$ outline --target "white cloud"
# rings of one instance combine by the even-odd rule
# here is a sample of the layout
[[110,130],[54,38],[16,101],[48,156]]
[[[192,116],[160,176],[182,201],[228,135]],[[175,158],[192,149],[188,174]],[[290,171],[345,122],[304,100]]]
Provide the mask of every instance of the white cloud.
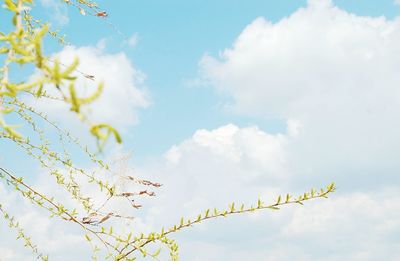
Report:
[[[8,213],[16,218],[13,222],[18,222],[20,226],[24,231],[26,236],[30,237],[33,244],[37,245],[39,253],[45,254],[49,254],[50,259],[65,260],[70,260],[71,256],[69,254],[72,248],[78,252],[90,254],[86,250],[88,246],[76,226],[72,224],[68,224],[64,221],[54,219],[50,219],[48,213],[37,207],[27,200],[22,200],[17,193],[9,191],[9,187],[4,186],[0,184],[2,191],[2,206]],[[29,260],[36,257],[29,248],[23,246],[24,243],[22,239],[15,240],[18,234],[16,230],[9,227],[1,215],[0,222],[0,231],[2,236],[0,242],[1,260],[7,261],[22,260]],[[46,183],[53,193],[57,193],[58,189],[54,190],[54,185],[49,182],[48,176],[42,175],[34,185],[38,189],[38,183]],[[5,251],[1,250],[5,247]]]
[[[97,47],[83,47],[79,48],[71,46],[66,47],[60,52],[52,56],[53,60],[57,58],[65,65],[71,64],[75,56],[80,58],[79,71],[95,76],[95,82],[82,77],[81,73],[75,73],[78,78],[76,86],[79,96],[86,97],[94,91],[100,81],[105,83],[103,92],[99,99],[88,106],[82,107],[94,122],[99,123],[107,122],[123,132],[138,122],[137,110],[148,106],[150,102],[147,92],[143,87],[144,75],[135,68],[124,53],[110,54],[104,53],[104,43],[100,42]],[[73,225],[66,224],[61,220],[49,219],[47,214],[28,203],[23,201],[13,193],[8,193],[1,188],[0,193],[2,204],[9,209],[11,213],[15,213],[22,225],[32,237],[33,241],[38,244],[41,250],[50,254],[50,260],[90,259],[90,246],[86,244],[81,231]],[[62,104],[44,99],[38,101],[28,96],[28,102],[32,104],[40,111],[44,111],[53,119],[57,121],[85,142],[85,138],[88,134],[87,128],[77,119],[76,115],[69,111],[69,107]],[[15,253],[10,251],[1,256],[0,260],[29,260],[31,256],[28,250],[22,247],[22,243],[14,240],[14,234],[4,227],[5,233],[1,233],[0,246],[11,249],[16,249]],[[64,205],[76,207],[66,194],[55,185],[52,177],[48,173],[42,172],[33,179],[33,186],[48,195],[52,195],[66,200]],[[92,188],[85,188],[85,192],[89,191],[95,200],[102,200],[97,193],[93,193]],[[70,146],[74,158],[82,157],[75,147]],[[113,202],[114,208],[123,211],[120,202]],[[1,221],[0,231],[5,223]],[[54,134],[49,130],[50,135]]]
[[396,5],[400,5],[400,0],[394,0],[393,4],[394,3]]
[[127,39],[127,43],[129,47],[133,48],[137,45],[138,41],[138,34],[136,33],[134,34],[130,37]]
[[[397,43],[400,39],[400,20],[388,21],[381,17],[377,18],[361,17],[351,14],[332,6],[328,5],[329,1],[313,1],[304,9],[300,9],[289,17],[274,24],[262,18],[255,19],[237,38],[232,48],[224,50],[219,60],[206,55],[202,61],[202,68],[208,78],[220,91],[225,92],[234,98],[234,109],[241,113],[263,115],[285,118],[304,115],[313,110],[323,107],[345,105],[346,109],[351,106],[374,112],[384,102],[392,102],[399,97],[389,95],[397,90],[394,84],[400,77],[396,73],[399,63],[395,56],[400,48]],[[373,101],[379,98],[379,104]]]
[[180,216],[191,217],[197,216],[199,212],[211,207],[219,207],[224,208],[234,200],[252,203],[257,200],[259,196],[273,195],[278,189],[277,184],[287,183],[289,173],[286,172],[285,151],[286,145],[293,138],[285,134],[272,135],[264,132],[255,127],[240,128],[231,124],[212,130],[198,130],[193,136],[179,144],[173,146],[165,154],[163,158],[157,159],[144,166],[136,167],[136,175],[160,182],[164,185],[156,191],[157,197],[150,201],[145,203],[144,213],[141,214],[141,221],[149,228],[156,228],[161,229],[162,226],[169,226],[180,220]]
[[[339,184],[339,190],[328,199],[318,200],[307,203],[303,206],[284,207],[280,212],[267,211],[220,220],[210,221],[190,229],[177,236],[178,242],[182,244],[180,250],[182,260],[241,260],[245,258],[256,260],[375,260],[381,258],[388,260],[396,260],[400,254],[398,250],[399,239],[396,235],[400,230],[400,213],[397,209],[399,187],[391,182],[386,183],[384,188],[369,189],[355,184],[357,178],[347,180],[353,187],[348,193],[344,187],[348,184]],[[240,128],[234,125],[228,125],[212,130],[201,130],[180,144],[174,145],[167,153],[164,161],[138,170],[139,174],[146,174],[159,179],[164,185],[158,192],[158,196],[150,205],[150,209],[143,218],[143,222],[154,227],[175,223],[182,216],[195,218],[200,211],[212,207],[226,207],[230,201],[252,203],[260,196],[266,201],[271,202],[279,194],[294,191],[300,192],[320,182],[312,180],[298,182],[297,173],[291,167],[290,154],[301,135],[278,134],[272,135],[253,127]],[[347,176],[349,172],[342,174]]]
[[14,261],[16,257],[16,253],[12,249],[2,248],[0,246],[0,252],[2,253],[2,257],[5,261],[9,260],[13,260],[14,258]]
[[288,17],[273,24],[264,18],[258,18],[245,28],[235,41],[232,47],[224,50],[218,59],[207,55],[201,60],[201,68],[204,77],[219,91],[232,97],[233,102],[228,106],[236,113],[260,117],[295,121],[302,127],[295,144],[289,150],[291,166],[301,177],[325,177],[346,180],[351,173],[371,185],[385,181],[375,182],[379,175],[388,175],[393,179],[399,180],[394,175],[400,168],[400,163],[397,158],[400,152],[400,137],[397,132],[400,128],[400,121],[396,120],[400,112],[400,75],[397,70],[400,66],[400,19],[388,20],[383,17],[362,17],[347,12],[336,7],[329,1],[310,1],[307,7],[298,10]]
[[64,25],[68,24],[69,21],[68,12],[66,5],[66,4],[61,1],[53,0],[40,0],[40,2],[43,7],[51,9],[51,17],[52,21],[60,25]]
[[[182,260],[242,260],[246,257],[255,260],[324,260],[376,260],[380,258],[387,260],[395,260],[400,254],[398,250],[400,226],[398,185],[392,184],[383,189],[364,191],[357,186],[350,192],[344,191],[339,183],[339,190],[328,199],[316,200],[301,206],[284,207],[281,211],[266,211],[207,222],[191,228],[175,237],[181,245],[180,252]],[[205,209],[214,207],[225,208],[229,202],[252,204],[260,197],[267,202],[272,202],[277,195],[287,192],[302,192],[310,186],[315,184],[313,180],[307,181],[307,185],[298,185],[293,177],[296,173],[288,172],[290,150],[302,135],[290,136],[292,126],[283,134],[269,134],[255,127],[240,128],[231,124],[212,130],[199,130],[191,137],[179,144],[174,145],[163,157],[143,166],[135,168],[135,175],[163,183],[162,187],[156,190],[157,197],[147,200],[141,200],[144,206],[143,210],[135,212],[136,218],[129,228],[138,231],[158,230],[163,226],[167,227],[178,222],[181,216],[189,218],[194,217]],[[79,230],[74,231],[61,222],[49,221],[46,216],[41,215],[28,204],[19,204],[8,195],[3,196],[13,201],[6,206],[15,206],[23,215],[23,223],[43,247],[59,260],[70,260],[67,258],[89,255],[89,248],[79,240]],[[60,191],[54,189],[44,174],[39,176],[35,186],[51,195],[55,194],[60,196]],[[126,224],[121,223],[113,228],[119,229]],[[21,257],[12,260],[25,260]],[[2,238],[11,238],[10,234]],[[127,164],[125,159],[121,164]]]
[[192,138],[185,141],[178,146],[173,146],[166,154],[166,158],[177,166],[186,165],[190,166],[192,160],[195,167],[200,160],[209,163],[215,162],[216,166],[227,166],[232,165],[232,168],[238,170],[241,168],[249,170],[248,167],[253,167],[258,174],[255,176],[263,176],[267,175],[271,177],[280,178],[286,177],[284,168],[286,164],[285,160],[286,158],[285,151],[287,143],[291,137],[284,134],[280,134],[272,135],[264,132],[254,126],[242,129],[232,124],[230,124],[214,130],[197,130],[194,134]]
[[[148,92],[143,88],[144,74],[135,68],[124,53],[106,54],[103,49],[104,43],[99,42],[98,47],[79,47],[67,46],[60,52],[52,56],[53,60],[58,59],[65,65],[71,64],[76,57],[79,57],[79,62],[78,71],[91,75],[95,77],[95,81],[85,78],[79,73],[75,73],[78,78],[76,85],[76,89],[81,97],[86,97],[92,94],[96,89],[98,84],[102,81],[104,82],[104,89],[101,95],[97,100],[90,104],[82,107],[83,111],[88,115],[91,121],[98,123],[108,123],[120,130],[125,130],[130,126],[135,125],[138,121],[137,110],[146,107],[150,104]],[[63,117],[62,124],[81,126],[75,114],[69,111],[70,108],[63,104],[46,100],[41,101],[33,100],[31,103],[54,118],[59,119],[61,114]],[[55,89],[52,85],[50,88]]]

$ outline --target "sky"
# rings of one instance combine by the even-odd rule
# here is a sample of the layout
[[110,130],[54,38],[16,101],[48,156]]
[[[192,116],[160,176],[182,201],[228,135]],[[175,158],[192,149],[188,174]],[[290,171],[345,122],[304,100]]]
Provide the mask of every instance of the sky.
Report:
[[[65,33],[70,46],[61,46],[50,39],[46,43],[47,52],[67,63],[78,56],[81,62],[79,69],[102,78],[106,85],[104,95],[87,109],[95,120],[110,122],[120,130],[124,141],[123,146],[109,145],[107,158],[132,153],[132,159],[123,163],[138,175],[165,184],[137,215],[133,228],[148,230],[175,223],[182,217],[197,216],[199,209],[226,206],[231,202],[253,202],[260,197],[266,201],[284,193],[299,193],[335,182],[339,188],[330,198],[272,212],[267,211],[204,223],[175,236],[180,245],[181,260],[332,260],[400,260],[400,162],[396,155],[400,155],[400,73],[400,2],[391,0],[347,1],[312,0],[306,1],[127,1],[97,2],[110,16],[105,20],[87,17],[55,0],[42,0],[37,2],[33,13],[50,21],[53,28]],[[24,214],[22,222],[54,260],[87,260],[91,251],[83,247],[79,232],[47,217],[0,185],[0,198],[8,200],[6,206]],[[64,107],[49,103],[36,103],[38,107],[66,127],[75,126],[73,131],[90,144],[94,143],[85,129]],[[0,227],[0,260],[29,260],[29,254],[2,223]],[[22,171],[30,167],[30,163],[20,164],[21,155],[11,152],[5,157],[2,148],[0,162],[10,168]],[[44,191],[56,193],[42,170],[29,178]],[[88,83],[81,79],[79,83],[84,88]]]

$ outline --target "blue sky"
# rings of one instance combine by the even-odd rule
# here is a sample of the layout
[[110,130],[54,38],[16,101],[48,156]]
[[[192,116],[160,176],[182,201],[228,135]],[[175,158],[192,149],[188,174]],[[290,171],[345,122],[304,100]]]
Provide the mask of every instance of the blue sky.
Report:
[[[153,104],[150,108],[142,112],[141,123],[133,130],[132,139],[137,156],[155,153],[161,153],[171,145],[187,137],[198,128],[211,128],[234,121],[240,124],[254,123],[254,119],[234,116],[221,110],[221,98],[210,88],[189,87],[187,82],[198,78],[198,62],[204,53],[216,54],[226,46],[229,46],[237,34],[250,22],[256,17],[264,15],[276,20],[296,9],[300,5],[284,1],[280,4],[262,1],[244,6],[239,3],[232,3],[228,1],[215,3],[178,1],[161,3],[153,1],[135,2],[120,6],[115,4],[103,7],[110,12],[110,21],[122,32],[129,37],[137,32],[138,38],[137,47],[132,50],[127,50],[128,55],[134,62],[147,76],[146,83],[151,93]],[[92,28],[102,28],[93,35],[84,37],[75,34],[77,27],[81,28],[82,22],[75,23],[72,17],[66,34],[73,34],[81,44],[95,44],[99,39],[106,38],[111,40],[110,51],[121,51],[121,36],[116,34],[110,26],[94,19],[80,32],[92,32]],[[279,125],[270,124],[269,120],[259,120],[259,123],[275,131],[283,127],[277,122],[271,121]],[[268,12],[260,12],[260,9],[271,10]],[[76,20],[82,21],[78,14]]]
[[[65,33],[69,42],[77,46],[94,45],[102,39],[106,39],[108,53],[124,51],[132,61],[146,76],[145,84],[150,91],[152,106],[140,112],[140,124],[131,129],[129,135],[125,135],[135,150],[135,157],[140,158],[162,153],[172,145],[191,135],[198,128],[213,128],[230,122],[243,126],[255,124],[271,132],[283,131],[285,127],[281,119],[246,117],[224,111],[222,106],[230,98],[215,92],[210,86],[192,87],[187,83],[198,79],[199,61],[204,54],[216,55],[230,46],[239,33],[254,19],[261,16],[273,22],[277,21],[289,15],[297,9],[306,5],[306,1],[253,1],[245,4],[240,1],[170,1],[166,2],[152,1],[115,2],[111,4],[106,2],[100,4],[109,14],[109,21],[128,38],[137,33],[138,39],[137,46],[132,49],[122,43],[124,37],[117,33],[112,26],[94,17],[82,17],[77,10],[68,10],[69,23],[61,27],[61,32]],[[400,8],[389,1],[333,1],[338,6],[359,15],[376,16],[385,16],[390,19],[399,14]],[[57,19],[52,16],[51,20],[57,29]],[[42,11],[47,15],[53,13],[52,9]],[[55,49],[61,47],[56,44]]]
[[[99,5],[110,14],[107,20],[86,16],[53,0],[42,0],[34,12],[51,21],[53,28],[59,28],[73,46],[62,47],[50,39],[46,42],[47,50],[68,64],[75,55],[81,58],[81,70],[105,79],[107,87],[104,97],[88,109],[95,120],[104,120],[120,128],[124,141],[123,146],[110,145],[106,158],[118,157],[133,149],[132,161],[120,160],[121,168],[133,168],[137,175],[164,183],[155,200],[148,202],[131,227],[149,230],[173,223],[182,216],[195,216],[199,210],[215,206],[222,207],[233,201],[252,202],[259,197],[268,199],[287,192],[300,193],[312,187],[319,187],[334,181],[339,189],[329,200],[312,202],[301,208],[290,208],[277,212],[263,212],[205,224],[182,233],[177,238],[180,243],[182,260],[305,260],[400,260],[399,174],[400,130],[400,74],[400,5],[392,1],[327,0],[291,1],[102,1]],[[8,204],[21,206],[19,211],[29,218],[22,220],[33,232],[40,231],[38,241],[47,243],[49,252],[58,260],[78,260],[88,253],[77,240],[78,232],[49,221],[40,213],[14,198],[5,190],[0,190],[0,197],[10,198]],[[38,102],[36,106],[57,120],[62,121],[86,142],[92,142],[86,130],[62,107]],[[4,251],[6,260],[24,260],[26,254],[13,241],[0,239],[0,253]],[[45,191],[58,194],[46,179],[46,173],[38,170],[30,180]],[[20,171],[30,168],[29,164],[19,164],[21,155],[14,152],[4,164]],[[132,37],[136,37],[136,45],[126,43]],[[46,225],[42,229],[34,225],[42,222]],[[66,239],[62,243],[58,237],[60,232]]]

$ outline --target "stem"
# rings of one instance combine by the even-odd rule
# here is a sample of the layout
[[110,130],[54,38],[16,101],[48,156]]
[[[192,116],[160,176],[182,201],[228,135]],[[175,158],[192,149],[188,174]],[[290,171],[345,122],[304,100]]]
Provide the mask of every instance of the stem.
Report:
[[[221,213],[203,217],[194,221],[192,221],[175,228],[173,228],[161,234],[160,234],[158,238],[153,237],[152,239],[148,239],[138,247],[133,244],[138,240],[134,240],[126,244],[120,251],[121,253],[130,246],[134,247],[127,252],[120,256],[119,256],[117,260],[121,260],[125,258],[135,251],[140,249],[151,242],[153,242],[164,237],[169,234],[179,231],[184,228],[187,228],[191,226],[206,220],[222,217],[225,217],[229,215],[240,214],[251,212],[258,210],[265,209],[273,209],[277,210],[279,207],[291,204],[298,204],[303,205],[303,202],[315,199],[322,198],[327,198],[327,195],[335,191],[335,187],[333,183],[329,185],[326,191],[322,191],[315,195],[311,195],[308,197],[303,197],[301,196],[297,199],[289,200],[281,202],[277,202],[277,203],[266,206],[259,205],[258,207],[252,207],[241,210],[233,210],[225,211]],[[147,238],[141,238],[142,240]]]
[[[7,175],[7,176],[11,178],[11,180],[21,185],[25,188],[33,193],[38,196],[56,209],[60,210],[60,207],[55,203],[42,194],[35,190],[31,187],[16,177],[6,170],[4,168],[0,167],[0,171]],[[62,212],[59,216],[65,220],[68,220],[73,222],[77,224],[83,228],[86,231],[91,233],[96,237],[105,245],[108,250],[109,245],[110,246],[114,248],[111,244],[105,241],[99,236],[97,232],[87,227],[78,220],[73,216],[66,211],[64,209]],[[63,217],[60,215],[65,214],[68,218]]]

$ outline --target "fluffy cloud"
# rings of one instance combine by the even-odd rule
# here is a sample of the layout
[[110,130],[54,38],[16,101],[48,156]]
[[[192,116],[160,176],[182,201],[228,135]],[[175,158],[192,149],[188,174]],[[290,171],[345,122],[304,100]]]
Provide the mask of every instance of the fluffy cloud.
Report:
[[[199,130],[190,138],[178,145],[174,146],[164,154],[165,161],[162,166],[157,166],[156,169],[166,188],[165,193],[172,193],[165,196],[166,200],[175,200],[177,208],[183,205],[186,213],[194,214],[199,208],[206,208],[211,205],[217,204],[223,207],[232,200],[254,200],[277,184],[286,183],[290,174],[287,170],[286,153],[287,145],[295,138],[287,134],[280,134],[272,135],[262,131],[256,127],[240,128],[231,124],[210,131],[206,130]],[[150,167],[146,167],[145,172],[149,172]],[[247,191],[246,187],[254,188]]]
[[[19,223],[21,228],[23,228],[26,236],[30,237],[33,244],[37,245],[39,253],[49,254],[50,259],[63,260],[69,260],[75,254],[81,253],[81,256],[87,255],[89,258],[88,246],[83,237],[81,232],[74,224],[68,224],[64,221],[55,219],[50,219],[48,213],[37,207],[27,200],[22,200],[18,194],[8,191],[8,188],[0,184],[3,208],[17,219],[13,220]],[[8,228],[6,223],[1,216],[0,229],[2,236],[0,243],[1,245],[0,250],[5,249],[1,256],[2,260],[8,261],[21,260],[29,260],[33,258],[33,255],[29,248],[23,247],[23,239],[15,240],[18,234],[16,230]],[[37,179],[34,186],[42,191],[49,192],[40,188],[40,183],[46,183],[49,188],[51,187],[51,194],[59,194],[59,189],[54,190],[54,185],[50,184],[49,178],[46,173]]]
[[[399,181],[394,174],[400,167],[400,163],[397,158],[400,152],[400,139],[397,133],[400,128],[400,123],[397,119],[400,112],[399,74],[400,62],[397,55],[400,51],[400,19],[388,20],[383,17],[362,17],[349,13],[334,6],[330,1],[309,1],[308,6],[273,24],[264,18],[259,18],[246,27],[236,40],[231,48],[224,50],[219,58],[205,56],[201,62],[202,74],[216,89],[232,98],[231,110],[241,114],[286,120],[291,119],[298,121],[303,127],[303,132],[296,145],[290,148],[290,161],[293,169],[304,176],[311,175],[320,176],[324,173],[342,181],[350,181],[352,185],[356,180],[372,184],[384,182],[377,177],[381,175]],[[349,175],[358,176],[351,179]]]
[[[387,260],[396,260],[400,254],[397,250],[399,241],[395,235],[400,231],[399,213],[397,203],[399,189],[398,185],[385,183],[384,188],[367,188],[355,185],[351,190],[346,191],[345,184],[339,183],[339,189],[330,199],[310,202],[303,206],[295,206],[284,208],[278,212],[267,211],[220,220],[211,221],[192,228],[176,237],[181,244],[181,259],[186,260],[219,260],[223,259],[240,260],[247,258],[254,260],[330,260],[376,260],[380,258]],[[299,193],[319,182],[315,180],[299,181],[298,173],[291,168],[290,153],[302,137],[301,134],[294,136],[289,132],[273,135],[253,127],[240,128],[234,125],[227,125],[214,130],[199,130],[189,139],[172,147],[165,155],[164,161],[138,170],[138,174],[145,174],[159,179],[165,184],[158,192],[158,197],[146,207],[150,208],[142,218],[143,222],[155,228],[179,220],[180,216],[194,217],[203,209],[216,206],[223,208],[231,201],[251,203],[259,197],[271,202],[278,194],[295,191]],[[356,182],[356,178],[349,178],[349,182]]]
[[232,48],[224,50],[220,59],[205,56],[201,64],[206,77],[215,85],[217,89],[232,96],[234,100],[233,109],[241,113],[287,118],[305,116],[314,110],[346,111],[350,108],[369,114],[384,112],[387,107],[381,105],[395,102],[399,98],[396,84],[400,79],[397,70],[400,64],[396,56],[399,51],[400,31],[400,20],[389,21],[384,18],[359,17],[332,6],[328,0],[310,2],[308,7],[300,9],[290,16],[274,24],[263,18],[256,19],[237,38]]
[[66,5],[66,4],[60,1],[52,0],[40,0],[41,5],[46,8],[51,9],[51,14],[52,12],[51,18],[53,23],[54,22],[60,25],[64,25],[68,24],[69,21],[68,12]]
[[[84,97],[91,95],[96,89],[98,84],[102,81],[104,82],[104,89],[100,97],[91,104],[81,107],[93,122],[108,123],[121,130],[125,130],[129,127],[135,125],[138,121],[137,110],[146,107],[150,104],[148,92],[143,88],[144,74],[138,70],[134,68],[131,62],[124,53],[108,54],[104,52],[104,43],[100,42],[97,47],[88,46],[79,48],[71,46],[67,46],[60,52],[52,56],[53,60],[57,59],[65,65],[71,64],[78,57],[80,62],[78,67],[76,87],[79,96]],[[69,111],[69,107],[64,104],[58,102],[33,100],[32,103],[41,110],[46,112],[52,117],[57,119],[63,114],[62,124],[79,126],[80,122],[76,119],[76,115]],[[85,74],[90,75],[95,77],[95,82],[83,76]],[[52,85],[50,90],[54,89]]]
[[[139,70],[135,69],[131,62],[124,53],[108,54],[104,52],[104,43],[100,42],[97,47],[79,47],[67,46],[60,52],[53,55],[52,60],[58,59],[64,65],[70,64],[77,56],[80,61],[78,69],[76,87],[79,96],[86,97],[94,91],[100,81],[104,81],[104,89],[99,99],[89,105],[82,108],[94,122],[109,123],[120,130],[125,131],[138,122],[137,110],[149,106],[149,98],[147,92],[143,87],[144,75]],[[0,197],[6,209],[17,216],[22,225],[32,237],[33,242],[38,244],[44,252],[49,253],[52,260],[90,259],[90,246],[86,244],[81,232],[74,225],[70,226],[63,221],[49,220],[48,215],[29,203],[24,201],[14,193],[9,193],[0,183]],[[59,122],[86,143],[85,139],[88,135],[87,127],[78,120],[75,114],[69,111],[69,106],[45,99],[37,100],[27,96],[27,102],[33,105],[40,111],[46,112],[50,118]],[[20,241],[15,241],[15,234],[2,226],[5,223],[1,221],[0,231],[2,236],[0,242],[1,248],[11,249],[0,256],[0,260],[29,260],[32,256],[27,249],[22,248]],[[63,191],[55,187],[53,178],[46,172],[39,172],[31,181],[33,186],[46,194],[65,199],[66,206],[76,206]],[[73,150],[71,154],[78,158],[83,156],[76,147],[71,146],[66,148]],[[83,77],[83,73],[95,76],[95,82]],[[97,193],[91,193],[96,200],[102,200]],[[54,142],[55,150],[61,144]],[[2,160],[2,166],[10,166]],[[85,191],[93,192],[91,188],[85,188]],[[53,133],[46,128],[51,138]],[[119,208],[119,201],[113,205]],[[27,156],[19,154],[15,158]]]
[[[141,199],[144,206],[142,211],[134,211],[136,218],[131,226],[136,231],[140,229],[146,231],[159,230],[163,226],[169,226],[179,221],[181,216],[190,217],[195,216],[206,208],[213,207],[225,208],[233,200],[240,202],[254,203],[259,197],[268,198],[275,196],[285,187],[278,184],[287,184],[289,175],[285,169],[287,165],[286,147],[297,137],[293,133],[294,123],[289,123],[288,132],[281,134],[269,134],[254,126],[242,128],[232,124],[224,126],[214,130],[199,130],[191,137],[167,151],[164,156],[141,167],[136,168],[135,175],[161,182],[165,185],[158,189],[156,198],[149,200]],[[83,249],[82,235],[79,231],[54,220],[48,220],[44,214],[28,204],[2,190],[8,200],[7,208],[23,217],[21,223],[33,237],[51,256],[61,260],[81,256],[90,252]],[[196,241],[191,238],[180,238],[188,249],[183,251],[183,259],[194,259],[190,251],[199,246],[209,244],[209,240],[215,241],[205,234],[211,234],[208,227],[200,227],[200,235],[194,233]],[[46,173],[41,173],[36,180],[34,186],[47,195],[65,199],[67,207],[71,203],[66,195],[52,185]],[[132,166],[124,159],[116,161],[120,164],[117,171],[126,171]],[[258,215],[254,215],[248,219],[262,223]],[[226,249],[224,244],[218,245],[214,243],[216,249]],[[23,260],[24,256],[16,255],[13,260]],[[125,224],[119,223],[113,229],[121,229]],[[225,233],[233,227],[229,226],[219,233]],[[121,211],[127,211],[126,207],[115,206]],[[213,252],[208,252],[216,258],[222,253],[217,255]],[[12,237],[12,233],[7,233],[6,238]],[[91,198],[96,199],[96,194],[91,194]],[[133,214],[128,212],[121,212],[126,215]],[[19,249],[17,244],[11,249]],[[233,221],[232,226],[239,224]],[[254,223],[253,231],[258,223]]]
[[[247,258],[254,260],[299,260],[374,260],[381,258],[394,261],[400,254],[397,249],[399,241],[396,235],[400,232],[400,210],[397,203],[400,199],[398,194],[399,188],[395,184],[379,189],[344,191],[339,183],[339,191],[330,198],[310,202],[303,206],[286,207],[279,211],[266,211],[207,222],[191,228],[175,237],[181,245],[181,260],[219,260],[223,259],[240,260]],[[225,208],[229,202],[252,204],[259,197],[269,203],[279,194],[287,192],[302,192],[316,183],[309,180],[307,186],[298,183],[294,178],[297,173],[291,172],[289,158],[291,149],[301,137],[302,132],[294,131],[296,124],[289,122],[286,133],[269,134],[254,126],[242,128],[231,124],[212,130],[199,130],[186,140],[171,147],[163,157],[135,169],[135,175],[148,178],[163,183],[163,187],[156,190],[157,197],[147,200],[140,200],[144,207],[141,211],[135,211],[136,218],[129,228],[138,231],[158,230],[163,226],[169,226],[178,222],[181,216],[190,218],[210,207]],[[82,243],[79,231],[75,231],[61,222],[50,221],[27,203],[22,204],[1,189],[3,197],[9,199],[8,207],[23,214],[22,223],[46,251],[59,260],[67,260],[89,254]],[[39,176],[35,186],[50,194],[61,195],[49,184],[47,176],[44,174]],[[15,256],[10,252],[10,260],[24,260],[25,256],[19,254]],[[129,163],[124,159],[120,168],[129,167]],[[14,244],[10,249],[19,249],[18,245]],[[121,223],[114,228],[120,228],[125,225]],[[10,234],[5,234],[4,238],[12,238]]]

